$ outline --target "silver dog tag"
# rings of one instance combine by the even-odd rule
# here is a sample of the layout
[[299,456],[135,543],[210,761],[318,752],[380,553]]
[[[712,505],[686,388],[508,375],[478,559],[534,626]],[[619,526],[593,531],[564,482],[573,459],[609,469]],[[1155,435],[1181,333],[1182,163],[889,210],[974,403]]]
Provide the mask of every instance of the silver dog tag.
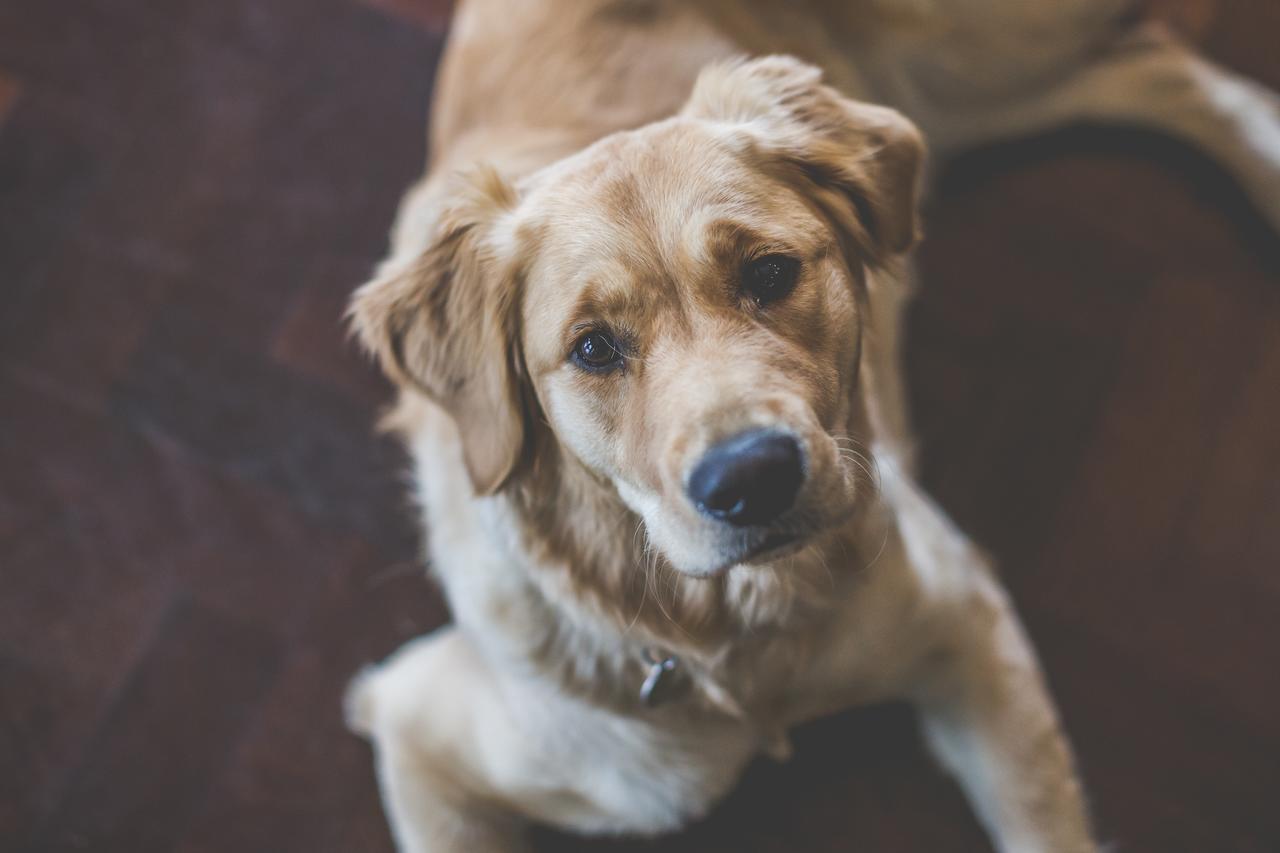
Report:
[[649,663],[649,669],[640,689],[640,697],[643,704],[648,707],[652,707],[658,703],[662,697],[660,689],[664,681],[664,677],[675,670],[678,665],[678,659],[673,656],[661,656],[648,649],[645,656]]

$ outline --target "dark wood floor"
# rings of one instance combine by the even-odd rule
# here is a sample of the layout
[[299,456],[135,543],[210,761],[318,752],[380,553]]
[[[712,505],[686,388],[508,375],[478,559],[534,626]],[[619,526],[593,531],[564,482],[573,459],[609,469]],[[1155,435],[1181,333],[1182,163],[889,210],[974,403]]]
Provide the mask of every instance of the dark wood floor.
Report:
[[[0,2],[0,850],[305,853],[389,850],[366,747],[341,729],[338,696],[352,671],[447,617],[418,569],[396,450],[370,433],[387,388],[347,347],[337,320],[346,295],[378,259],[398,194],[418,168],[428,88],[448,17],[447,4],[407,0],[81,0],[65,3]],[[1234,188],[1195,154],[1148,135],[1081,130],[976,153],[947,172],[929,212],[926,292],[912,319],[910,365],[928,483],[957,518],[998,556],[1042,655],[1079,753],[1104,833],[1122,851],[1280,851],[1280,311],[1280,248]],[[757,764],[722,809],[680,838],[606,846],[541,835],[540,849],[977,851],[987,847],[955,790],[925,759],[904,708],[883,706],[804,728],[792,764]],[[1218,59],[1280,87],[1280,8],[1271,0],[1160,1]]]

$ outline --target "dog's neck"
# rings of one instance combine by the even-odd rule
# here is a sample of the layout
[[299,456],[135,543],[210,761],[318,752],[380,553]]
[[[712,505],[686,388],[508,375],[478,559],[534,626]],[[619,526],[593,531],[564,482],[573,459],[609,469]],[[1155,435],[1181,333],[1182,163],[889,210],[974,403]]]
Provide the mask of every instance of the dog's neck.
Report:
[[[770,698],[741,695],[755,679],[748,671],[772,656],[793,665],[825,622],[825,613],[848,594],[858,572],[873,560],[881,541],[870,528],[881,529],[874,494],[866,494],[854,515],[838,528],[824,533],[801,552],[768,565],[741,565],[708,579],[681,574],[647,544],[642,520],[625,505],[612,486],[564,451],[551,435],[541,437],[530,464],[505,493],[504,500],[514,518],[531,584],[559,628],[556,638],[531,651],[535,666],[558,675],[565,687],[609,704],[636,704],[645,677],[652,673],[653,655],[678,657],[683,675],[693,681],[704,706],[732,713]],[[847,426],[854,435],[866,425],[859,406]],[[586,680],[581,662],[584,656],[590,660]],[[577,663],[569,670],[563,664],[569,657]]]

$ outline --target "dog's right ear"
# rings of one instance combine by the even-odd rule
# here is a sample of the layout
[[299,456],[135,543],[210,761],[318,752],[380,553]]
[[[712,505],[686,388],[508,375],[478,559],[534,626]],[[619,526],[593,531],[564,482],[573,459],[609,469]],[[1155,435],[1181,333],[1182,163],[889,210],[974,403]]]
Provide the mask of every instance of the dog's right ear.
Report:
[[918,205],[925,152],[924,140],[915,125],[897,111],[848,98],[823,83],[820,69],[787,55],[714,63],[701,71],[682,114],[734,126],[760,153],[785,164],[804,179],[819,203],[835,195],[843,203],[827,206],[848,233],[857,234],[873,261],[881,261],[909,250],[919,237]]
[[397,383],[418,389],[444,408],[456,422],[462,443],[465,464],[477,494],[493,494],[508,481],[522,457],[527,430],[521,389],[518,289],[509,239],[501,237],[499,223],[515,206],[515,191],[491,170],[482,170],[464,177],[453,202],[438,217],[433,243],[410,263],[395,265],[355,292],[348,313],[350,325],[366,349],[377,357],[384,371]]

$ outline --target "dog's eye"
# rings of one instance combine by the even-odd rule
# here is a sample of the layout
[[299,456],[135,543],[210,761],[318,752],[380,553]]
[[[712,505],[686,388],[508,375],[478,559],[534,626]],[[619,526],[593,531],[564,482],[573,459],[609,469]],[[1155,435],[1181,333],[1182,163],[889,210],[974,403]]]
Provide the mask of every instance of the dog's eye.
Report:
[[622,355],[614,339],[606,333],[599,331],[593,331],[582,336],[575,345],[572,358],[583,368],[592,371],[603,371],[621,365]]
[[794,289],[800,263],[796,259],[780,254],[769,254],[751,261],[743,268],[742,279],[742,287],[758,304],[765,305],[783,298]]

